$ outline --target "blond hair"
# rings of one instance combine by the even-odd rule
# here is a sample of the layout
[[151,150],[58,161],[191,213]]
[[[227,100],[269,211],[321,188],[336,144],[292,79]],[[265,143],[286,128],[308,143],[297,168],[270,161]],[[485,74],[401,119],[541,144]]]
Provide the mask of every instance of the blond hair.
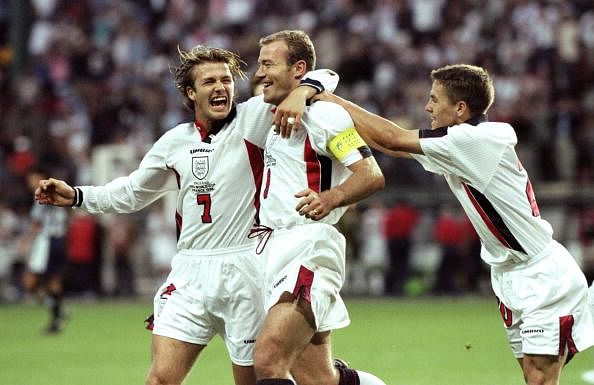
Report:
[[309,36],[304,31],[298,30],[283,30],[261,38],[259,42],[260,46],[266,45],[276,41],[283,41],[288,45],[289,52],[287,60],[287,64],[291,65],[300,60],[304,60],[308,71],[314,70],[316,65],[316,57],[315,48]]

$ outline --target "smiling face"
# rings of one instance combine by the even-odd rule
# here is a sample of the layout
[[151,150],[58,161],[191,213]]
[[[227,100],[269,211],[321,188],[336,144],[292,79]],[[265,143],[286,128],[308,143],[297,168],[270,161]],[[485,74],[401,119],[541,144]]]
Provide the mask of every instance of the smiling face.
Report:
[[193,87],[187,87],[186,91],[188,98],[194,102],[195,119],[200,122],[206,127],[210,127],[213,121],[225,119],[229,113],[231,109],[234,96],[234,80],[231,72],[227,64],[222,62],[206,62],[195,66],[192,70],[194,78]]
[[431,114],[431,127],[436,128],[455,125],[456,124],[461,123],[465,120],[460,120],[460,102],[454,102],[450,100],[443,85],[437,81],[433,81],[429,99],[424,110]]
[[260,50],[260,54],[258,60],[259,66],[257,71],[255,77],[259,79],[263,86],[263,93],[265,102],[277,105],[299,84],[299,80],[304,72],[304,61],[299,61],[291,66],[287,62],[289,53],[289,49],[285,41],[279,40],[263,45]]

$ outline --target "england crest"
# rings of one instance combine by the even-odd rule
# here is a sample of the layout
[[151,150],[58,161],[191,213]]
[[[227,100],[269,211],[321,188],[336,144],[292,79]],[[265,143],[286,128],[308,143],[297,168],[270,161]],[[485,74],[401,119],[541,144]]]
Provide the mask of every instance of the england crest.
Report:
[[200,180],[204,179],[206,176],[209,170],[209,160],[207,156],[202,156],[198,157],[192,157],[192,172],[195,177]]

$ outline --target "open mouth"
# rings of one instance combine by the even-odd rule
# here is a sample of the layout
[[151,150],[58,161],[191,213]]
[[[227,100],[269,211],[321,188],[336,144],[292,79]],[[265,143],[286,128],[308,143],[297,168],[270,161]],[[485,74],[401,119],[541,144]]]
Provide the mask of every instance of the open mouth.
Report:
[[264,88],[265,89],[269,87],[273,84],[271,81],[263,81],[262,84]]
[[210,99],[210,106],[215,108],[216,109],[220,109],[226,107],[228,103],[228,98],[225,96],[216,96]]

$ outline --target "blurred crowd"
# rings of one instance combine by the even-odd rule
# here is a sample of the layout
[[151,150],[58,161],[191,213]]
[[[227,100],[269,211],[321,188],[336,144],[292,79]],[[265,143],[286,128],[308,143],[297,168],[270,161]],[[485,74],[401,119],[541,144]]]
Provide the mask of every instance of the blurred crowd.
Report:
[[[32,168],[40,165],[51,175],[74,184],[98,184],[98,149],[120,144],[136,163],[150,144],[166,130],[191,117],[182,104],[169,72],[169,64],[175,64],[178,47],[186,50],[197,44],[219,46],[238,52],[246,62],[248,73],[255,72],[259,37],[283,29],[303,29],[312,36],[318,52],[318,67],[335,69],[342,79],[336,92],[406,127],[423,128],[430,126],[424,108],[428,95],[430,70],[443,64],[465,62],[486,67],[494,77],[497,97],[489,118],[513,123],[519,136],[518,152],[536,185],[550,183],[573,187],[594,187],[594,3],[590,0],[384,0],[370,1],[343,0],[323,1],[301,0],[31,0],[0,2],[0,257],[0,276],[5,276],[12,262],[26,256],[17,255],[14,245],[26,224],[33,197],[24,180]],[[414,198],[415,192],[435,188],[435,180],[414,164],[377,155],[388,182],[387,194],[396,190]],[[143,239],[150,229],[147,213],[127,219],[130,231],[111,234],[107,225],[104,241],[113,256],[120,247],[132,255],[136,239]],[[375,286],[389,293],[402,293],[407,270],[396,268],[384,277],[376,274]],[[421,204],[419,216],[437,224],[443,210],[436,201]],[[424,234],[417,244],[445,245],[450,241]],[[580,202],[579,216],[572,211],[570,220],[581,223],[590,202]],[[239,99],[250,96],[249,81],[238,82]],[[435,268],[437,289],[448,291],[452,283],[439,281],[439,267]],[[399,247],[414,257],[414,247],[405,245],[389,243],[390,248]],[[459,235],[458,243],[469,243],[470,235]],[[129,263],[129,279],[135,275],[134,263]],[[565,239],[581,239],[578,230]],[[387,198],[377,204],[391,206],[393,202]],[[362,215],[364,209],[352,210]]]

